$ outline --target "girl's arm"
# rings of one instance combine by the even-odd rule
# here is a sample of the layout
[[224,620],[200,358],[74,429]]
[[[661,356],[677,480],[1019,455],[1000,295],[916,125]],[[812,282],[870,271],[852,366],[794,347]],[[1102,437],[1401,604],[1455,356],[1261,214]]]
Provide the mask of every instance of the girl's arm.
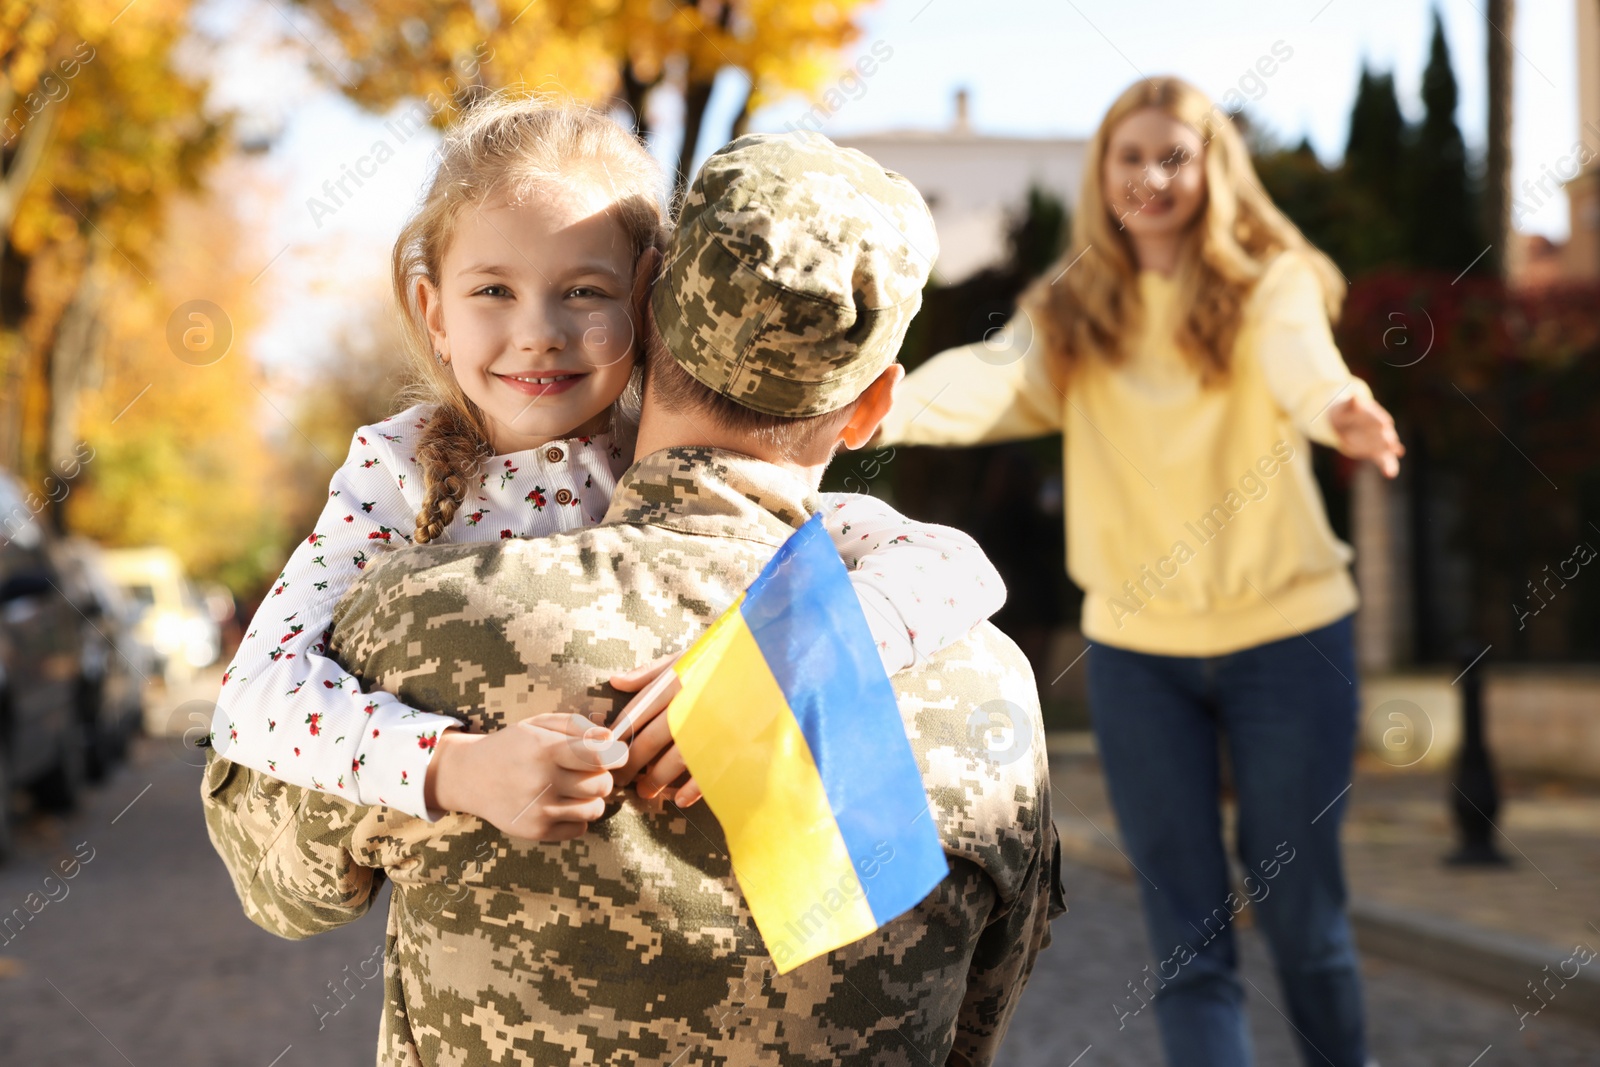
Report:
[[887,672],[891,674],[925,662],[927,658],[965,636],[975,626],[992,616],[1005,602],[1005,587],[1002,578],[970,535],[954,528],[912,521],[871,495],[822,493],[824,523],[848,569]]
[[408,543],[416,517],[401,488],[403,478],[421,476],[390,446],[399,419],[356,431],[348,457],[331,479],[328,501],[310,536],[299,545],[258,610],[222,682],[211,737],[220,755],[295,785],[317,789],[365,805],[381,804],[429,819],[423,793],[427,767],[440,731],[459,724],[455,718],[414,710],[383,691],[361,692],[354,678],[325,653],[335,603],[379,553]]
[[941,352],[909,374],[897,390],[894,405],[882,424],[878,439],[883,444],[932,445],[973,445],[1043,436],[1061,431],[1065,398],[1050,376],[1047,356],[1027,314],[1019,309],[1009,322],[980,342]]
[[[961,638],[1003,606],[1005,592],[1000,576],[971,536],[953,528],[911,521],[883,502],[867,495],[821,494],[824,523],[847,568],[888,674],[917,665]],[[669,669],[677,653],[611,678],[616,689],[637,693],[611,726],[614,735],[629,742],[628,762],[613,773],[619,787],[636,781],[639,794],[650,799],[687,774],[686,764],[672,742],[668,717],[661,713],[680,689],[677,675]],[[698,784],[691,778],[676,792],[676,803],[687,808],[700,798]]]

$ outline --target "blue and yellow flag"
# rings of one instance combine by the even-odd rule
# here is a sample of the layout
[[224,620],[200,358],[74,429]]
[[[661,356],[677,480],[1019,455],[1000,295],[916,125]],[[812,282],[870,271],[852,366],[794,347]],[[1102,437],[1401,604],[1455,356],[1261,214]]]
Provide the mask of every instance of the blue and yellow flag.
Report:
[[779,550],[750,587],[676,663],[683,688],[668,709],[672,736],[725,834],[736,876],[779,974],[867,935],[920,902],[949,871],[920,774],[889,682],[855,592],[819,515],[814,515]]

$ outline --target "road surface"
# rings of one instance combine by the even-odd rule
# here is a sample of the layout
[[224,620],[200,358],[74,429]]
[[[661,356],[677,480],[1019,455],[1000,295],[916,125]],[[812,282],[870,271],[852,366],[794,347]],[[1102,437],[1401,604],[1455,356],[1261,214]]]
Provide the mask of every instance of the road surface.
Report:
[[[175,740],[147,739],[75,817],[26,820],[17,859],[0,871],[0,916],[8,915],[34,892],[47,902],[23,927],[0,933],[0,1064],[90,1067],[305,1067],[372,1063],[382,988],[359,977],[372,973],[383,936],[382,902],[361,922],[300,944],[279,940],[249,924],[240,914],[224,872],[206,839],[198,802],[198,761]],[[1155,1067],[1160,1059],[1150,1010],[1120,1021],[1112,1006],[1146,962],[1133,885],[1075,865],[1065,875],[1073,910],[1059,921],[1017,1014],[1002,1061],[1005,1067]],[[1383,1067],[1497,1067],[1600,1063],[1600,1034],[1554,1017],[1533,1018],[1519,1035],[1511,1006],[1408,968],[1370,963],[1367,992],[1374,1054]],[[1258,937],[1247,931],[1243,950],[1258,1057],[1262,1065],[1294,1064],[1289,1028],[1269,1002],[1280,1000]],[[343,982],[348,1003],[332,997],[331,984]]]

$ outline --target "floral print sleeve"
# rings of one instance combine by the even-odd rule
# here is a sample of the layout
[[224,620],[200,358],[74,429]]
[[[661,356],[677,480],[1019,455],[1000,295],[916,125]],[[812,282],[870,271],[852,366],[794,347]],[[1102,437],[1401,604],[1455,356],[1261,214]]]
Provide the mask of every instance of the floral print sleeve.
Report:
[[[355,433],[347,460],[332,477],[327,502],[311,534],[299,545],[260,606],[224,678],[211,733],[219,755],[288,782],[342,796],[364,805],[383,805],[432,821],[444,813],[426,808],[423,797],[426,772],[440,732],[459,723],[454,718],[418,710],[379,690],[364,692],[326,651],[334,606],[380,552],[409,543],[423,492],[414,448],[433,410],[419,405]],[[548,442],[538,448],[490,458],[478,473],[443,539],[457,542],[539,536],[595,524],[604,514],[618,474],[626,467],[621,450],[608,434]]]
[[213,723],[213,742],[220,755],[293,784],[336,794],[365,805],[384,804],[424,818],[423,781],[437,734],[457,720],[412,709],[385,692],[364,692],[326,651],[334,605],[379,552],[409,543],[416,513],[403,488],[407,479],[421,477],[397,445],[405,441],[393,423],[380,423],[357,430],[347,459],[331,479],[328,500],[311,534],[298,546],[256,613],[224,678]]
[[999,574],[970,535],[953,528],[910,520],[888,505],[870,495],[822,494],[824,522],[846,565],[887,671],[892,674],[920,663],[957,640],[998,611],[1005,601],[1005,586]]

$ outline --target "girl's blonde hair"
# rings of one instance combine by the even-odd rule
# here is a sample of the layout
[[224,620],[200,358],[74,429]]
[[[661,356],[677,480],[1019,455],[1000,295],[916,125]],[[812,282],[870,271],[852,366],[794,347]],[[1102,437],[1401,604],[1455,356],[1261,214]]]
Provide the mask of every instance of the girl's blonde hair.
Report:
[[1044,342],[1058,384],[1063,388],[1080,361],[1093,358],[1118,363],[1126,354],[1121,345],[1138,323],[1137,261],[1131,241],[1109,209],[1102,171],[1112,133],[1124,118],[1143,108],[1156,108],[1193,129],[1202,137],[1206,196],[1190,234],[1180,251],[1174,280],[1178,307],[1188,310],[1176,327],[1176,344],[1199,369],[1204,385],[1225,381],[1244,303],[1269,262],[1278,252],[1293,249],[1308,257],[1321,282],[1329,319],[1336,321],[1346,284],[1336,266],[1271,202],[1254,169],[1247,147],[1232,120],[1195,87],[1176,77],[1152,77],[1133,83],[1111,106],[1090,142],[1070,243],[1059,261],[1024,292],[1020,302]]
[[[407,401],[433,404],[435,410],[419,442],[417,456],[424,475],[424,503],[417,517],[415,539],[418,544],[437,539],[453,519],[484,459],[492,453],[487,417],[462,391],[449,367],[439,365],[414,292],[420,278],[439,285],[441,261],[463,213],[496,198],[522,202],[544,188],[582,183],[605,190],[613,200],[610,210],[628,238],[633,264],[650,249],[665,249],[666,221],[662,205],[663,177],[659,166],[638,138],[602,113],[578,104],[510,94],[489,94],[470,106],[443,136],[437,168],[420,205],[400,233],[393,248],[391,281],[402,316],[412,372]],[[629,415],[636,419],[643,348],[636,345],[634,371],[628,388],[613,409],[613,430]],[[640,325],[637,307],[632,312],[636,328]]]

